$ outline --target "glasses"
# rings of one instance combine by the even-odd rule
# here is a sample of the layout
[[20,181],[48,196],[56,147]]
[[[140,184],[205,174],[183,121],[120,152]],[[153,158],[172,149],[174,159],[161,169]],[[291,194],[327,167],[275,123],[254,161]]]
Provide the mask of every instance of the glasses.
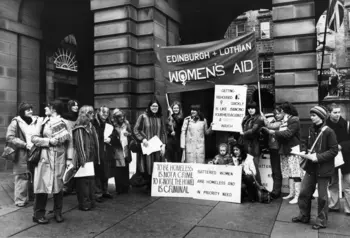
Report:
[[95,113],[92,111],[89,111],[86,113],[90,115],[93,114]]
[[151,105],[151,107],[156,108],[160,107],[157,105]]

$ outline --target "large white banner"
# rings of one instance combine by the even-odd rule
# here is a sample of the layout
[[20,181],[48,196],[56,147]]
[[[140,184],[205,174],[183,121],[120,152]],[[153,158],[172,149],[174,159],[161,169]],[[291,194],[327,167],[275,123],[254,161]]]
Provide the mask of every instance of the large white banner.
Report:
[[213,165],[201,164],[167,163],[154,163],[152,181],[152,190],[151,195],[161,197],[190,197],[198,199],[232,202],[237,203],[241,203],[241,188],[242,166],[236,166]]
[[245,115],[246,104],[247,86],[229,85],[215,85],[214,109],[213,114],[213,120],[214,124],[213,126],[213,130],[218,131],[222,131],[241,132],[242,130],[241,124],[243,119]]
[[207,164],[197,164],[194,166],[195,184],[195,193],[193,197],[197,199],[220,201],[230,202],[237,203],[241,203],[241,189],[242,167],[240,166],[209,165]]

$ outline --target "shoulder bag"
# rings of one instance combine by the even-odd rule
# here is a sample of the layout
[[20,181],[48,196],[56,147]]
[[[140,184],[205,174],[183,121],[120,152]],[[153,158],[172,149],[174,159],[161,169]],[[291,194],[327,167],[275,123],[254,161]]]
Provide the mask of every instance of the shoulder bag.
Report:
[[[41,154],[41,152],[42,148],[35,145],[33,145],[31,149],[28,153],[28,163],[30,163],[32,165],[37,166],[40,160]],[[46,124],[45,122],[42,126],[40,133],[40,137],[43,137],[43,131]]]
[[[2,156],[5,160],[13,162],[16,162],[17,158],[17,150],[16,146],[9,142],[6,142],[3,153],[2,152],[1,158]],[[16,121],[16,130],[15,137],[18,138],[19,138],[20,129],[18,123],[18,121]]]

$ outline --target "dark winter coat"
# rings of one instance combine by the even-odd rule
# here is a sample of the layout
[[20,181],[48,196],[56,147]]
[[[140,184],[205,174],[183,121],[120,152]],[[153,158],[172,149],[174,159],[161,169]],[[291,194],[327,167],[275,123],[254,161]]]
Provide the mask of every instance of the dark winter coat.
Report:
[[341,166],[342,173],[345,174],[350,173],[350,135],[348,126],[348,122],[341,117],[337,123],[333,123],[329,118],[326,122],[327,126],[329,126],[335,132],[337,140],[342,149],[342,153],[344,161],[344,165]]
[[[331,128],[327,127],[323,132],[316,144],[313,151],[310,153],[316,153],[317,158],[317,162],[307,161],[308,165],[306,168],[306,172],[310,174],[317,173],[317,177],[331,177],[334,172],[334,159],[338,152],[338,145],[335,132]],[[316,131],[314,126],[311,126],[309,130],[308,147],[310,149],[317,137],[320,132],[325,125],[324,125]]]
[[286,130],[280,130],[275,132],[275,136],[280,146],[279,150],[279,154],[285,155],[289,155],[291,151],[291,148],[295,146],[300,145],[300,125],[299,118],[295,116],[291,116],[287,121],[287,126]]
[[244,118],[242,123],[243,133],[244,133],[243,137],[245,149],[247,153],[255,157],[260,155],[260,146],[259,142],[260,134],[260,129],[264,126],[264,122],[260,115],[256,114],[257,115],[251,116],[249,115]]

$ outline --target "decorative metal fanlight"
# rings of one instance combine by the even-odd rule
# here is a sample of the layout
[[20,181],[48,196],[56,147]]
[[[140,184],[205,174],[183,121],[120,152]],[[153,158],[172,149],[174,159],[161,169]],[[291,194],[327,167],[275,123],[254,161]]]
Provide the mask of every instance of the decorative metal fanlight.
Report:
[[72,71],[77,72],[78,70],[78,66],[76,58],[74,53],[67,49],[59,48],[57,52],[54,55],[54,63],[56,66],[56,68],[64,70]]

